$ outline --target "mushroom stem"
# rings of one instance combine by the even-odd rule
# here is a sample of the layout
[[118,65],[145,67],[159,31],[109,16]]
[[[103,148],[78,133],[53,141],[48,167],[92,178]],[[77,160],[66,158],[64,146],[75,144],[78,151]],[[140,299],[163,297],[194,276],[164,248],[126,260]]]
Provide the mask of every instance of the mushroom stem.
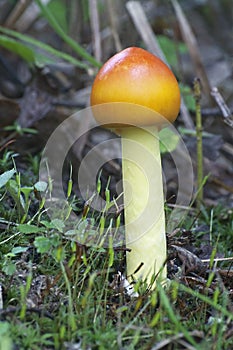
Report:
[[[166,266],[164,266],[166,259],[166,243],[165,226],[164,203],[161,163],[158,132],[157,127],[149,127],[145,128],[135,127],[127,127],[121,129],[122,143],[122,167],[123,179],[124,201],[125,208],[124,212],[125,218],[126,247],[132,250],[127,253],[126,261],[127,265],[127,274],[128,278],[136,280],[140,279],[150,283],[152,277],[161,271],[160,278],[162,280],[166,279]],[[139,270],[135,272],[140,265],[143,265]]]

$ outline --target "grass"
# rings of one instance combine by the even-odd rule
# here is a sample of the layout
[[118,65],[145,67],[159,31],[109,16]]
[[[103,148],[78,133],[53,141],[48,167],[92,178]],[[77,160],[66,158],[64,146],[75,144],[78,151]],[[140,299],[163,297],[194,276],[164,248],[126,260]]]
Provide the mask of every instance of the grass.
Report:
[[[2,290],[0,297],[0,349],[8,350],[15,349],[131,349],[229,349],[233,347],[233,328],[231,266],[229,261],[215,263],[216,252],[231,257],[233,242],[232,212],[230,209],[219,207],[210,208],[202,207],[200,212],[191,211],[176,236],[168,241],[171,246],[180,242],[192,243],[194,253],[199,252],[207,245],[213,252],[205,272],[187,272],[183,270],[184,261],[170,252],[168,264],[170,281],[165,288],[158,284],[155,290],[151,291],[143,284],[137,285],[138,297],[132,298],[124,287],[120,271],[124,274],[125,264],[125,250],[103,245],[85,245],[85,239],[90,239],[102,229],[111,226],[111,233],[118,229],[113,227],[117,220],[108,220],[106,207],[100,216],[84,207],[79,208],[76,225],[67,228],[66,216],[62,219],[50,219],[43,207],[46,184],[38,183],[36,173],[38,158],[27,157],[25,171],[17,171],[17,156],[12,164],[12,152],[2,151],[1,172],[6,175],[0,178],[0,192],[0,282]],[[70,206],[77,208],[81,204],[70,195],[73,189],[69,188]],[[90,221],[95,222],[95,229],[90,229]],[[99,177],[97,185],[99,192],[101,187]],[[76,237],[83,237],[84,241],[80,243]],[[109,199],[109,207],[115,204]],[[208,242],[203,246],[204,239]]]

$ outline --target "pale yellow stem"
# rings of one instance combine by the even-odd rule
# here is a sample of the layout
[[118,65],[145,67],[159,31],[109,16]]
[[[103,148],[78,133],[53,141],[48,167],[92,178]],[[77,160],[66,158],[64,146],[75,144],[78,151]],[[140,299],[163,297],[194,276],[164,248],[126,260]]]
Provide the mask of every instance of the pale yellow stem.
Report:
[[[127,127],[121,130],[122,142],[122,160],[123,182],[124,195],[126,247],[132,250],[127,255],[127,274],[128,278],[142,279],[150,283],[152,276],[162,271],[159,277],[162,281],[166,279],[166,266],[164,266],[166,259],[166,241],[165,230],[164,201],[162,181],[161,159],[160,156],[158,132],[156,128],[149,128]],[[143,265],[135,275],[134,272],[142,262]]]

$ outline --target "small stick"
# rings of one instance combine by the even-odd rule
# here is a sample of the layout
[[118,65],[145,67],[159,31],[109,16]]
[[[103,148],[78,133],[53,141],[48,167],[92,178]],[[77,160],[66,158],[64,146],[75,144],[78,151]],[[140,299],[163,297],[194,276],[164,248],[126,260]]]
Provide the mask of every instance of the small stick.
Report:
[[[226,258],[214,258],[213,261],[216,262],[231,261],[233,261],[233,257],[228,257]],[[211,259],[201,259],[202,262],[207,263],[211,261]]]
[[11,12],[10,13],[6,20],[4,24],[5,26],[11,28],[13,27],[15,23],[24,12],[27,8],[28,6],[31,2],[31,0],[27,0],[25,1],[18,1]]
[[214,98],[222,113],[224,120],[224,122],[233,128],[233,117],[232,113],[230,109],[226,104],[222,96],[218,90],[217,87],[213,87],[211,91],[211,94]]
[[202,134],[202,119],[200,102],[201,98],[201,93],[200,80],[197,78],[195,78],[194,83],[194,96],[196,104],[196,131],[197,153],[197,202],[197,206],[200,210],[201,203],[203,202],[203,155]]

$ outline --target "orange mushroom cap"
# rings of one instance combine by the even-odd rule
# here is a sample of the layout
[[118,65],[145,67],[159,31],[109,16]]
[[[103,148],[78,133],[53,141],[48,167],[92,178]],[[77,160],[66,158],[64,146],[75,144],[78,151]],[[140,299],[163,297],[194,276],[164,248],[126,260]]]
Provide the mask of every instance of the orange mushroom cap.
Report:
[[[105,63],[99,71],[93,83],[91,94],[91,106],[106,104],[104,108],[97,109],[94,112],[95,119],[102,124],[107,124],[111,126],[131,124],[141,126],[146,126],[156,124],[160,122],[158,116],[160,115],[165,118],[170,122],[174,121],[179,113],[180,105],[180,90],[176,78],[172,72],[164,62],[154,55],[143,49],[136,47],[131,47],[123,50],[112,57]],[[123,111],[121,107],[114,112],[111,104],[115,102],[121,102],[128,107]],[[137,112],[136,106],[139,105],[145,107],[146,113]]]

